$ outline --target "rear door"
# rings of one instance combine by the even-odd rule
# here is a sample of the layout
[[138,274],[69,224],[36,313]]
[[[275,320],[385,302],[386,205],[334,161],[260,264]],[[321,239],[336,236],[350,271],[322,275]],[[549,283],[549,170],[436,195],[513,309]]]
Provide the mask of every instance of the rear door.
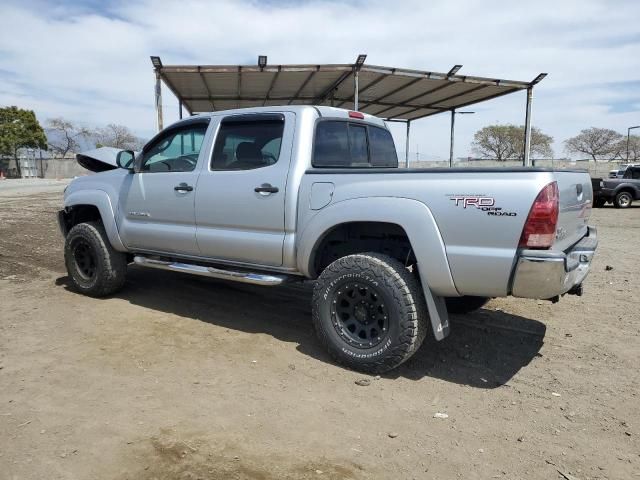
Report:
[[263,265],[282,266],[283,254],[286,183],[290,164],[295,124],[295,113],[281,113],[232,115],[223,118],[218,127],[211,158],[199,177],[195,201],[195,214],[197,225],[196,236],[201,255],[211,258]]
[[125,245],[130,249],[137,250],[195,255],[199,254],[196,238],[194,203],[196,185],[199,172],[197,166],[202,145],[208,125],[208,119],[202,119],[165,130],[145,148],[138,162],[135,173],[128,177],[121,192],[119,218],[119,231]]

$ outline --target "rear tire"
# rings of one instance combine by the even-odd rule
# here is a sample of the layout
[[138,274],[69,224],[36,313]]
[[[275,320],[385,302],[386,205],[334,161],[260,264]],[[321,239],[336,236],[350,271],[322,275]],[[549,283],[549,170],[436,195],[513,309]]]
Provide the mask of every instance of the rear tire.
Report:
[[615,208],[627,208],[631,206],[633,199],[633,197],[631,193],[627,191],[622,191],[615,196],[614,203]]
[[349,368],[368,373],[382,373],[397,367],[413,355],[421,345],[427,333],[428,315],[422,290],[415,277],[403,264],[392,258],[378,253],[363,253],[347,256],[336,260],[323,271],[315,285],[312,304],[313,324],[319,339],[334,360]]
[[463,296],[461,297],[449,297],[445,299],[448,312],[456,314],[467,314],[479,309],[485,305],[490,299],[489,297],[467,296]]
[[68,233],[65,240],[65,262],[68,273],[75,288],[80,292],[88,296],[101,297],[109,295],[116,292],[122,288],[125,282],[127,265],[126,255],[113,249],[109,241],[103,226],[100,222],[90,222],[75,225]]

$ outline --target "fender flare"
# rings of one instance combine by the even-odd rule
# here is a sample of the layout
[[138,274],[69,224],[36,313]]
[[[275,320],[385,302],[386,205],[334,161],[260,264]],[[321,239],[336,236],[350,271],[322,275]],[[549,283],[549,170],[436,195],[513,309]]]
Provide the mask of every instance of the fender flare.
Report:
[[447,258],[445,246],[437,224],[429,208],[420,201],[398,197],[367,197],[347,200],[335,203],[321,210],[304,226],[297,243],[297,269],[308,277],[313,278],[312,269],[313,258],[321,242],[334,227],[344,223],[363,221],[393,223],[403,228],[407,234],[419,266],[419,273],[435,338],[440,341],[450,333],[448,314],[444,300],[444,296],[459,296],[454,284]]
[[102,222],[110,242],[114,249],[121,252],[128,252],[120,237],[117,227],[115,213],[110,197],[105,191],[92,189],[90,190],[82,190],[70,193],[64,200],[64,205],[65,209],[80,205],[88,205],[95,206],[98,210],[100,214]]
[[369,197],[341,201],[319,211],[304,227],[298,239],[297,268],[308,277],[313,277],[312,266],[314,256],[323,239],[333,228],[341,224],[353,222],[383,222],[399,225],[407,234],[420,268],[422,281],[428,279],[428,284],[435,294],[446,296],[460,296],[455,287],[447,259],[446,250],[439,229],[429,208],[423,203],[412,199],[393,197]]
[[616,195],[622,191],[629,191],[634,199],[638,196],[638,192],[639,190],[634,184],[628,183],[622,183],[618,185],[617,185],[615,189],[614,188],[612,196],[614,199]]

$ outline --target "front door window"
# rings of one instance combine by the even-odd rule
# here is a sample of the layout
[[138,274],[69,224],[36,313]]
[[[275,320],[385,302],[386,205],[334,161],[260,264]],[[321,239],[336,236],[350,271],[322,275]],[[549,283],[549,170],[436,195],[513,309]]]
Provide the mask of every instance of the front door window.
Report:
[[200,151],[207,128],[207,124],[197,124],[180,128],[169,132],[153,144],[144,154],[140,170],[142,172],[188,172],[194,170],[197,163]]

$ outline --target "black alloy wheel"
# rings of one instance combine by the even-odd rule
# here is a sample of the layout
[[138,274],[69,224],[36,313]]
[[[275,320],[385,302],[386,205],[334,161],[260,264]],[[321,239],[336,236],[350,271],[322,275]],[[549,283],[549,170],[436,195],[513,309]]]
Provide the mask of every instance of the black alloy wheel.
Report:
[[95,252],[90,244],[83,239],[79,238],[72,246],[73,252],[73,256],[78,273],[86,280],[90,280],[94,278],[96,273],[96,257]]
[[112,294],[121,289],[125,282],[127,266],[127,254],[115,250],[109,240],[103,225],[99,222],[87,222],[78,224],[72,227],[66,236],[64,254],[66,267],[73,286],[78,291],[89,296],[102,297]]
[[386,338],[389,328],[389,319],[387,310],[381,293],[372,285],[360,282],[348,282],[335,290],[333,302],[332,313],[333,324],[336,331],[345,341],[358,348],[371,348],[377,346]]

